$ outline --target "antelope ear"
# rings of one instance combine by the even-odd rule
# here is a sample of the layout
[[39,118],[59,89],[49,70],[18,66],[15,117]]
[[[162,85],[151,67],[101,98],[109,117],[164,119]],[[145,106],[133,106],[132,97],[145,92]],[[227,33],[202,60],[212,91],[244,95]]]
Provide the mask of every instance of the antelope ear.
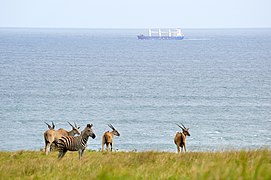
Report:
[[80,127],[77,127],[77,129],[80,129]]

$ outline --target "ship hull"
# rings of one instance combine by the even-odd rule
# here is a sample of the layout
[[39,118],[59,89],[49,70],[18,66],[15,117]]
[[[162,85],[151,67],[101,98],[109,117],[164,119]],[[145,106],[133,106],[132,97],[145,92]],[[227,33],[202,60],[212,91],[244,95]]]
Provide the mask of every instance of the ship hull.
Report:
[[184,39],[184,36],[150,36],[138,35],[138,37],[137,35],[138,39],[143,40],[180,40]]

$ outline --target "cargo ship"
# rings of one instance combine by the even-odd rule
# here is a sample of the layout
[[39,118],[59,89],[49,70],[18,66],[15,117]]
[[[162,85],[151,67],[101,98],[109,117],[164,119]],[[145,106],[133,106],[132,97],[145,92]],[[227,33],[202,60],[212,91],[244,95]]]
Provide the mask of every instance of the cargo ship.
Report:
[[166,30],[156,29],[149,29],[149,31],[148,35],[143,35],[143,34],[136,36],[141,40],[150,40],[154,39],[161,40],[180,40],[184,39],[184,36],[181,30],[182,29],[176,28],[178,29],[170,29]]

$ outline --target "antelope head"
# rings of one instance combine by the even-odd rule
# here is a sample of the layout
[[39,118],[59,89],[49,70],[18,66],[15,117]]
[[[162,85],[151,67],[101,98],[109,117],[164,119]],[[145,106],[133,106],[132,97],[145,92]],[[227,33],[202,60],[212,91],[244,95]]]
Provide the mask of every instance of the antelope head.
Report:
[[48,128],[51,130],[53,130],[55,127],[54,123],[52,121],[52,126],[45,122],[43,123],[47,124]]
[[114,128],[112,124],[108,124],[108,125],[113,131],[112,130],[113,135],[118,136],[120,136],[120,133]]
[[79,128],[81,128],[77,126],[75,122],[74,125],[74,126],[69,122],[68,122],[71,127],[72,127],[72,132],[73,130],[74,135],[80,135],[80,133]]
[[[188,130],[190,129],[185,127],[182,123],[181,124],[182,126],[180,126],[180,125],[176,124],[178,126],[182,129],[184,135],[190,136],[190,134]],[[182,127],[183,126],[183,127]]]

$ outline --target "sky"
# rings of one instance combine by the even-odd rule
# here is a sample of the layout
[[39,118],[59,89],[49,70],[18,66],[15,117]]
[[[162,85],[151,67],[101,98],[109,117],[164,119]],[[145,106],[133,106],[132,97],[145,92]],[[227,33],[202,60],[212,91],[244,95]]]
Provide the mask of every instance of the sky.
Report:
[[271,0],[0,0],[0,27],[22,27],[45,28],[159,28],[172,28],[176,27],[185,28],[271,28]]

